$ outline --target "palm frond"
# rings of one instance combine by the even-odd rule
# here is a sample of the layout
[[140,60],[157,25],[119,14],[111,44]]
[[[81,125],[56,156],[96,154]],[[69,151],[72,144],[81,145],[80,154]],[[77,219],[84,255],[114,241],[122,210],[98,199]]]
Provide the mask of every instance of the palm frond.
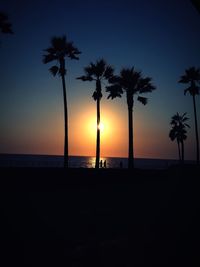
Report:
[[176,138],[176,132],[174,128],[172,128],[169,133],[169,137],[173,142]]
[[95,62],[96,63],[90,62],[90,64],[84,68],[84,72],[86,77],[90,77],[90,78],[86,80],[90,80],[89,81],[95,80],[108,79],[112,77],[114,69],[109,65],[107,65],[106,61],[104,59],[100,59]]
[[101,60],[97,60],[96,63],[95,69],[96,75],[99,79],[102,75],[103,77],[103,75],[105,71],[106,65],[107,65],[104,59],[99,59]]
[[79,60],[79,57],[77,56],[73,53],[69,53],[69,58],[72,59]]
[[51,47],[48,48],[43,51],[47,52],[47,55],[45,55],[45,59],[42,61],[45,63],[47,63],[53,60],[58,59],[58,60],[63,59],[67,56],[68,57],[71,59],[75,59],[77,60],[79,59],[78,55],[81,53],[73,44],[73,42],[68,42],[66,36],[61,36],[63,37],[55,37],[51,38]]
[[190,125],[189,126],[186,122],[184,125],[189,128],[191,128]]
[[130,68],[123,68],[120,72],[120,83],[124,90],[129,91],[133,94],[134,94],[138,92],[138,84],[141,78],[141,72],[137,71],[135,71],[134,67]]
[[79,60],[78,54],[79,55],[82,53],[74,46],[73,42],[70,42],[66,44],[66,48],[65,51],[67,56],[72,59]]
[[198,82],[199,84],[200,80],[200,70],[199,68],[191,67],[185,70],[185,74],[181,76],[181,77],[179,81],[179,83],[183,83]]
[[148,102],[148,98],[144,97],[138,96],[137,100],[143,104],[144,105],[146,105]]
[[113,75],[114,71],[114,68],[113,68],[109,65],[108,64],[105,70],[103,75],[105,79],[109,80]]
[[190,80],[189,80],[187,76],[183,75],[184,76],[181,76],[180,80],[177,82],[182,83],[189,83]]
[[8,15],[6,13],[2,12],[0,12],[0,23],[2,23],[8,20]]
[[90,76],[82,76],[78,77],[75,79],[79,79],[83,81],[93,81],[93,78]]
[[189,91],[190,93],[190,88],[186,88],[185,90],[184,88],[184,95],[186,95]]
[[185,122],[186,121],[190,118],[186,117],[187,112],[185,112],[181,117],[183,118],[181,120],[183,121],[181,122]]
[[193,95],[196,96],[194,95],[199,95],[200,89],[198,86],[194,85],[193,85],[189,87],[184,90],[184,95],[186,95],[188,93],[193,96]]
[[183,119],[185,116],[186,116],[187,112],[186,112],[182,114]]
[[50,53],[48,54],[52,54],[52,55],[56,53],[56,51],[54,47],[50,47],[46,49],[43,51]]
[[53,67],[49,68],[49,71],[53,74],[51,75],[56,76],[58,74],[59,70],[60,69],[56,66],[51,66]]
[[174,115],[173,115],[171,119],[172,119],[171,124],[175,124],[181,120],[181,117],[178,112]]
[[94,63],[90,63],[90,65],[84,68],[84,73],[85,71],[86,76],[88,76],[92,77],[94,74],[94,66],[91,65]]
[[184,140],[184,142],[187,138],[187,135],[183,134],[182,136],[182,140]]
[[61,37],[55,37],[55,36],[51,38],[51,43],[53,48],[57,51],[64,51],[66,46],[66,38],[65,36]]
[[181,142],[185,140],[186,140],[187,136],[186,126],[187,128],[191,128],[190,127],[187,123],[184,122],[186,121],[190,118],[186,117],[186,115],[188,113],[184,113],[181,115],[177,112],[176,114],[172,116],[170,124],[172,125],[172,129],[171,129],[169,137],[170,137],[172,141],[176,139]]
[[106,92],[110,93],[109,94],[107,98],[108,100],[109,98],[113,99],[117,97],[121,97],[123,93],[123,91],[120,85],[116,84],[116,85],[107,86],[106,88]]
[[43,63],[46,64],[54,60],[57,60],[57,57],[56,56],[51,54],[46,54],[48,55],[43,55]]
[[151,83],[152,78],[148,77],[144,78],[141,78],[138,83],[138,90],[141,94],[151,92],[157,88],[153,85]]
[[191,0],[192,3],[198,11],[200,14],[200,1],[198,0]]
[[8,17],[7,14],[6,14],[2,12],[0,12],[0,29],[2,33],[6,33],[13,34],[12,28],[12,24],[8,21]]
[[121,78],[120,76],[114,75],[112,76],[108,79],[108,82],[111,84],[120,84]]
[[4,27],[0,27],[2,32],[2,33],[6,33],[13,34],[12,28],[11,30],[12,24],[11,23],[7,23],[2,26]]

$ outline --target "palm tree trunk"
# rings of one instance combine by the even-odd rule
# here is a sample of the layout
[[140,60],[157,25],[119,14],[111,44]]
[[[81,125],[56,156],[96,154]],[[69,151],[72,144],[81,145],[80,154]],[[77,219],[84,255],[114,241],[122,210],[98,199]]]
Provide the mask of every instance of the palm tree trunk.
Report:
[[180,143],[181,142],[177,141],[178,147],[178,152],[179,158],[179,162],[181,162],[181,158],[180,147]]
[[65,78],[64,74],[65,72],[65,64],[64,59],[61,63],[61,74],[63,89],[64,108],[64,167],[67,168],[68,168],[68,120],[67,103],[66,89]]
[[128,167],[129,169],[133,169],[134,167],[134,162],[133,145],[133,107],[132,105],[128,105],[128,115],[129,131],[129,146],[128,163]]
[[199,143],[198,130],[197,117],[196,106],[195,95],[193,95],[193,100],[194,112],[195,122],[195,126],[196,142],[196,159],[198,165],[199,163]]
[[182,151],[181,150],[182,154],[182,159],[181,157],[182,161],[182,164],[184,164],[184,143],[185,142],[181,141],[181,145]]
[[99,80],[98,79],[96,83],[97,97],[97,131],[96,148],[96,157],[95,168],[99,169],[100,155],[100,101],[101,97],[100,99],[99,94],[101,91],[101,85]]

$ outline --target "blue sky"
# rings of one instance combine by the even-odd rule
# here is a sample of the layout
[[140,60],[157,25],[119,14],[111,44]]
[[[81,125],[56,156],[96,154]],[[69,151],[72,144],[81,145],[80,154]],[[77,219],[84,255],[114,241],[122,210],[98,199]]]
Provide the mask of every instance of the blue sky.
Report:
[[[135,150],[136,156],[145,157],[157,157],[176,158],[177,152],[175,144],[171,143],[168,137],[170,117],[177,112],[187,112],[190,119],[191,130],[189,130],[186,146],[186,158],[195,158],[195,151],[192,98],[183,96],[184,85],[178,84],[178,80],[186,68],[193,66],[200,67],[200,15],[188,0],[177,0],[163,1],[159,0],[89,1],[32,1],[2,0],[0,8],[7,13],[13,25],[14,36],[0,35],[0,79],[1,83],[0,98],[0,109],[1,113],[0,124],[0,152],[37,153],[32,147],[40,147],[38,153],[60,154],[62,150],[62,134],[55,131],[55,127],[62,127],[63,106],[61,84],[59,78],[54,78],[49,75],[47,65],[42,64],[43,49],[49,46],[50,38],[54,36],[67,35],[68,39],[73,41],[82,53],[79,61],[67,61],[68,74],[67,79],[70,122],[73,127],[75,118],[84,112],[96,106],[91,97],[95,85],[74,79],[83,73],[83,67],[101,57],[105,58],[107,62],[115,67],[117,73],[121,68],[134,66],[143,72],[145,76],[151,76],[157,88],[149,97],[149,104],[144,107],[139,103],[135,103],[134,117],[136,126],[135,133]],[[119,124],[121,128],[127,128],[126,100],[107,101],[105,96],[102,100],[102,108],[109,109],[119,117]],[[136,145],[141,132],[145,143],[146,151]],[[72,144],[71,154],[79,154],[79,148]],[[51,144],[45,143],[47,134]],[[59,141],[55,136],[60,134]],[[120,157],[120,152],[115,153]],[[198,98],[197,103],[198,110],[199,104]],[[127,139],[124,144],[127,145]]]

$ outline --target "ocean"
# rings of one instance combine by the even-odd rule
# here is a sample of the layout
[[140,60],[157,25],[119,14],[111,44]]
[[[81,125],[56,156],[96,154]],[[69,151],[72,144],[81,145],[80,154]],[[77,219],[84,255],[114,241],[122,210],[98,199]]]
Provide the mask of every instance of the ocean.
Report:
[[[63,167],[63,156],[45,155],[33,155],[27,154],[29,155],[15,154],[0,154],[0,167]],[[178,164],[178,160],[162,159],[157,159],[135,158],[135,167],[143,169],[165,169],[170,166]],[[95,168],[95,157],[83,156],[69,156],[69,167],[74,168]],[[127,158],[107,157],[103,157],[105,158],[101,158],[103,164],[106,160],[106,168],[127,168],[128,164]],[[192,161],[185,161],[190,164],[195,163]]]

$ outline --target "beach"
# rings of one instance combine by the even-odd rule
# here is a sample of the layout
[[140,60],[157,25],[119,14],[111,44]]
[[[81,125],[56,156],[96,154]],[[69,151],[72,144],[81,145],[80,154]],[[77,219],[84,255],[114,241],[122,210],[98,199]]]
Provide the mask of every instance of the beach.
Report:
[[193,166],[181,167],[175,166],[166,170],[143,170],[137,169],[131,172],[124,169],[71,169],[67,170],[54,168],[2,168],[0,185],[1,191],[1,228],[2,258],[5,262],[4,266],[101,266],[178,266],[184,264],[191,266],[199,266],[199,221],[198,217],[199,211],[199,178],[200,168]]

